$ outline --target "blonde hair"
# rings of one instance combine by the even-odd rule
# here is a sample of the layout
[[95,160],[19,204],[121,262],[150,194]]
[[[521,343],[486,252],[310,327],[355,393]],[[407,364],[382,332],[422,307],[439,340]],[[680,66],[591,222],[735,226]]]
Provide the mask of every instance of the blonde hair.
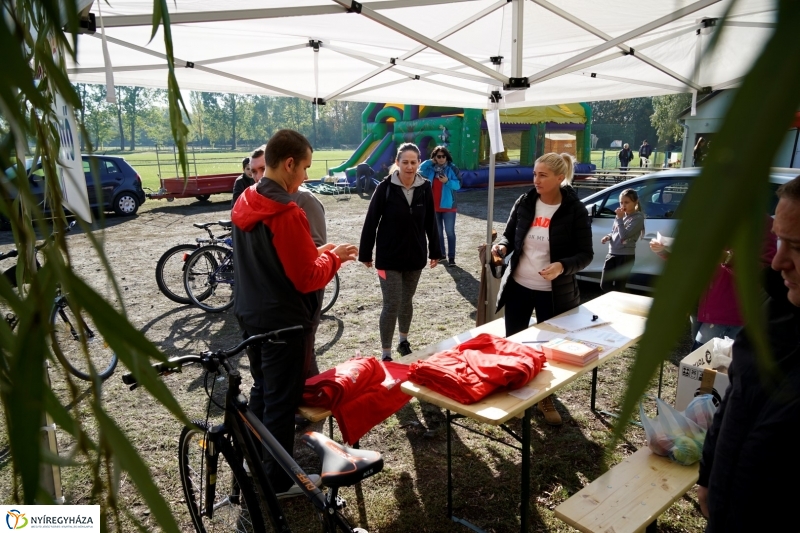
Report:
[[565,178],[561,185],[562,186],[570,185],[572,181],[574,172],[574,159],[569,153],[563,153],[559,154],[551,152],[540,156],[535,162],[535,164],[543,163],[553,172],[557,175],[564,175]]

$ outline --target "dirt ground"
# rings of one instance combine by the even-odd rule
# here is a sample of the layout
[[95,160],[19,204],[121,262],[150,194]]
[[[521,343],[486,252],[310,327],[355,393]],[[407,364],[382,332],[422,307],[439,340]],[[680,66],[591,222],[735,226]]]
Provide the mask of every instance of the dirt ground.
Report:
[[[230,195],[215,195],[205,204],[192,199],[146,202],[134,218],[106,217],[107,229],[95,233],[104,239],[106,255],[122,288],[128,319],[167,355],[176,356],[235,345],[241,336],[231,310],[216,315],[168,300],[157,289],[154,276],[155,263],[167,248],[205,235],[191,224],[229,218]],[[343,491],[351,521],[373,532],[453,532],[466,530],[446,517],[446,447],[443,410],[414,401],[362,438],[360,445],[384,453],[385,471],[363,483],[360,488]],[[537,415],[532,424],[531,531],[571,531],[553,516],[552,509],[601,473],[613,419],[590,411],[588,375],[560,392],[556,403],[565,421],[561,428],[551,428]],[[457,267],[424,269],[414,302],[415,312],[409,338],[413,347],[425,346],[474,327],[480,268],[476,248],[486,237],[487,191],[461,192],[457,222]],[[492,533],[519,530],[519,451],[457,427],[454,435],[455,513]],[[155,481],[172,508],[183,531],[192,531],[178,476],[177,445],[181,425],[141,389],[131,393],[121,380],[122,367],[104,385],[105,404],[149,465]],[[335,306],[321,319],[316,346],[320,369],[325,370],[357,354],[380,355],[378,328],[381,298],[376,272],[357,264],[346,264],[341,271],[341,292]],[[329,241],[357,243],[369,199],[355,195],[347,197],[320,196],[327,214]],[[163,378],[190,418],[205,418],[207,405],[200,368]],[[613,411],[622,399],[628,369],[636,353],[634,348],[599,370],[598,406]],[[86,236],[78,232],[67,236],[76,271],[110,299],[112,290]],[[660,531],[699,531],[703,523],[692,491],[661,517]],[[86,468],[68,468],[63,471],[65,495],[69,503],[90,503],[92,489]],[[295,532],[318,531],[311,506],[299,498],[285,504]],[[155,525],[141,499],[128,480],[123,477],[119,504],[150,527]],[[513,187],[496,190],[494,228],[502,232],[511,205],[524,188]],[[613,464],[643,444],[643,431],[634,425],[609,457]],[[674,400],[677,362],[686,351],[686,338],[664,370],[664,398]],[[0,461],[0,501],[10,502],[10,461]],[[313,473],[320,467],[314,457],[298,450],[299,463]],[[509,444],[514,442],[498,429],[472,425]],[[597,285],[582,285],[584,300],[599,295]],[[62,455],[73,446],[66,435],[58,432]],[[11,233],[1,232],[0,250],[6,250],[11,242]],[[5,432],[0,430],[0,459],[7,444]],[[238,363],[247,376],[246,357]],[[84,414],[89,408],[80,404],[75,409]]]

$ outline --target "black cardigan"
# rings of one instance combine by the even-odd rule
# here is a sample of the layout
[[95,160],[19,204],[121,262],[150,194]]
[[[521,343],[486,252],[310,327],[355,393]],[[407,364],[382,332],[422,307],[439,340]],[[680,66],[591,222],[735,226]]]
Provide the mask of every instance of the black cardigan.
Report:
[[[561,204],[552,217],[549,228],[549,238],[551,262],[561,262],[565,271],[552,281],[553,308],[557,315],[580,305],[580,295],[575,274],[589,265],[593,257],[592,238],[590,220],[585,207],[571,186],[561,188],[562,198]],[[499,239],[498,244],[506,246],[507,254],[516,251],[510,259],[510,265],[501,282],[497,300],[497,311],[504,306],[504,290],[507,281],[517,267],[523,248],[523,243],[535,216],[535,205],[540,195],[533,188],[518,198],[511,211],[503,236]]]
[[425,178],[423,184],[413,188],[413,195],[410,207],[401,186],[391,183],[391,174],[378,185],[372,196],[361,234],[358,261],[371,263],[373,247],[375,245],[375,268],[382,270],[409,271],[420,270],[425,267],[427,259],[439,259],[441,254],[438,236],[435,225],[434,205],[431,183]]

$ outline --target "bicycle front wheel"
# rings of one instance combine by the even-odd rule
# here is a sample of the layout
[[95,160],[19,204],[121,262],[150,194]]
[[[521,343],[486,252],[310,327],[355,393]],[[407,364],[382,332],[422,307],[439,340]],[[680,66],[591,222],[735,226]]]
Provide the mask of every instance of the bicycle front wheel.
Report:
[[155,273],[156,277],[156,281],[160,291],[168,298],[176,303],[185,304],[192,304],[192,301],[186,294],[183,281],[186,262],[190,254],[198,248],[197,245],[187,244],[181,244],[168,249],[160,258],[157,263]]
[[101,336],[90,316],[84,312],[77,315],[69,304],[66,296],[59,296],[55,302],[50,316],[52,346],[55,356],[70,373],[79,378],[87,381],[91,380],[91,367],[101,380],[105,380],[113,373],[118,361],[117,356]]
[[195,305],[209,312],[220,312],[230,308],[233,304],[233,263],[232,250],[218,245],[208,245],[200,248],[191,254],[187,260],[184,275],[184,284],[187,295]]
[[322,302],[322,308],[321,313],[324,313],[331,309],[338,297],[340,288],[340,280],[337,272],[330,282],[325,286]]
[[193,426],[184,427],[179,438],[179,469],[186,502],[197,533],[224,532],[265,533],[266,531],[257,496],[252,485],[252,478],[248,477],[243,467],[243,459],[237,456],[229,446],[221,450],[222,456],[218,462],[213,509],[213,515],[210,519],[205,511],[206,506],[205,467],[206,438],[209,426],[203,421],[193,421]]

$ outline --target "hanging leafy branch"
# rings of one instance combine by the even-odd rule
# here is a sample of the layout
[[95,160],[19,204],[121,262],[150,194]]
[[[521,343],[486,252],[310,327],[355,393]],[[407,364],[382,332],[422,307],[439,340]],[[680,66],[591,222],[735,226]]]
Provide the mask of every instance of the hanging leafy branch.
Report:
[[[721,129],[716,134],[701,174],[693,183],[682,205],[682,220],[670,258],[657,283],[654,301],[629,379],[620,420],[628,420],[660,363],[667,358],[684,328],[686,319],[701,293],[708,285],[724,249],[731,246],[737,259],[735,278],[738,299],[741,304],[748,334],[756,347],[762,372],[769,373],[772,367],[764,320],[761,310],[759,257],[762,244],[770,167],[800,103],[800,42],[795,35],[800,21],[800,3],[789,0],[783,0],[778,3],[777,25],[770,39],[738,89]],[[620,423],[617,428],[618,435],[626,423]]]
[[[0,276],[0,305],[19,319],[14,331],[5,320],[0,320],[0,397],[8,433],[14,484],[12,499],[25,503],[52,503],[52,497],[39,488],[40,464],[64,462],[41,448],[41,427],[45,412],[52,417],[58,426],[76,440],[74,462],[92,465],[93,499],[103,507],[103,529],[107,531],[110,518],[120,528],[116,497],[121,470],[127,473],[163,530],[177,533],[178,527],[169,508],[150,477],[147,466],[103,406],[100,380],[92,368],[94,380],[88,401],[96,428],[90,435],[80,418],[66,409],[47,385],[45,359],[54,360],[50,344],[50,314],[58,287],[69,295],[71,304],[92,317],[99,333],[144,388],[180,420],[189,423],[180,407],[150,366],[153,359],[163,361],[167,358],[128,321],[123,311],[110,304],[75,273],[64,236],[66,224],[58,175],[61,149],[60,116],[54,105],[57,94],[74,109],[80,108],[81,100],[66,76],[65,56],[77,60],[78,10],[75,0],[1,0],[0,45],[4,56],[3,75],[0,79],[0,107],[3,128],[0,143],[0,169],[13,168],[8,179],[0,179],[0,214],[9,221],[18,255],[16,290],[4,276]],[[185,108],[175,76],[171,33],[165,1],[154,1],[153,36],[163,23],[169,68],[168,79],[171,129],[179,150],[182,168],[187,175]],[[32,193],[26,168],[41,165],[45,178],[45,204],[51,213],[46,221],[42,207]],[[122,302],[120,291],[103,250],[102,239],[81,221],[118,300]],[[42,268],[36,268],[36,237],[54,234],[54,242],[41,250]],[[67,392],[74,404],[78,400],[79,387],[67,376]],[[27,151],[31,142],[35,147],[32,154]]]

